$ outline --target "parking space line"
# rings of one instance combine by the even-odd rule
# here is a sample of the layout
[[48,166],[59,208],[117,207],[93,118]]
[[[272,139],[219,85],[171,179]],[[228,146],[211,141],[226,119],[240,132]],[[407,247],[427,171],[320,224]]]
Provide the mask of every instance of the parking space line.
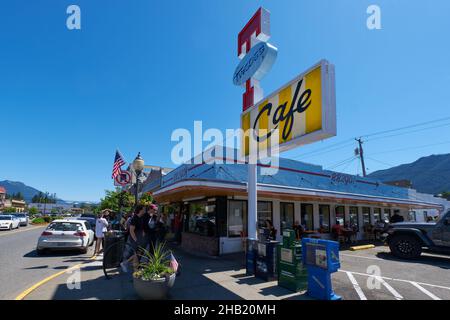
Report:
[[374,257],[368,257],[359,255],[349,254],[341,253],[339,254],[340,256],[353,257],[366,259],[373,260],[385,260],[380,258]]
[[367,299],[364,293],[359,285],[356,280],[352,273],[347,271],[346,273],[354,288],[358,295],[361,301],[362,300],[367,300]]
[[416,282],[411,281],[410,283],[413,285],[425,294],[427,295],[434,300],[441,300],[441,299],[426,289],[421,286]]
[[[448,287],[437,285],[426,283],[420,282],[416,282],[417,284],[422,285],[438,288],[443,289],[450,290],[450,287]],[[404,282],[410,283],[414,281],[409,280],[392,278],[388,277],[379,276],[379,278],[387,279],[388,280]],[[350,272],[354,274],[359,275],[370,277],[374,277],[374,275],[370,274],[357,272],[349,271]],[[339,269],[340,272],[347,272],[348,270]]]
[[384,280],[379,276],[374,276],[377,280],[381,282],[386,288],[387,289],[392,293],[397,300],[403,300],[403,296],[402,296],[391,286]]

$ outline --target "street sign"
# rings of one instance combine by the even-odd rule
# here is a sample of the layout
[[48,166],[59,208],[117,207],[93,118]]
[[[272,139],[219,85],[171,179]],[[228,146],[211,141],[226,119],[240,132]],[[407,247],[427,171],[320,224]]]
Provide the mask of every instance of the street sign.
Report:
[[[306,144],[318,141],[336,135],[336,126],[334,65],[325,60],[321,61],[255,105],[244,111],[241,115],[241,127],[245,132],[249,129],[264,133],[256,135],[257,148],[260,152],[270,148],[271,137],[278,129],[278,151],[282,152]],[[243,146],[243,156],[248,156],[250,147],[248,137],[244,137]]]
[[131,183],[131,173],[128,171],[120,171],[122,172],[118,175],[116,177],[114,180],[114,185],[119,186],[125,186]]

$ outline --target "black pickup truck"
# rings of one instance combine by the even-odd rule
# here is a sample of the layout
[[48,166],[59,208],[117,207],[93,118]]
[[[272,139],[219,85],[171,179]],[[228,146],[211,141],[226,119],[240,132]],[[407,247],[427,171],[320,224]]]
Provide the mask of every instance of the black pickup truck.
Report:
[[385,231],[383,235],[385,241],[389,246],[392,253],[399,258],[412,259],[419,257],[424,250],[435,253],[448,254],[450,255],[450,210],[446,213],[441,215],[438,221],[434,222],[426,223],[404,222],[391,224]]

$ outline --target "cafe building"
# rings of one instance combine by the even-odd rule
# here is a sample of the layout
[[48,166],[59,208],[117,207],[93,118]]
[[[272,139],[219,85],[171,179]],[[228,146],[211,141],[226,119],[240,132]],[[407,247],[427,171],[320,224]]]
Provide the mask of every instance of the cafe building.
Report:
[[[292,227],[295,222],[301,223],[308,232],[316,234],[325,239],[331,238],[331,228],[337,222],[357,228],[357,239],[364,239],[367,235],[364,226],[373,225],[380,220],[388,220],[396,211],[408,221],[412,210],[431,209],[442,210],[442,206],[429,195],[423,195],[412,189],[384,184],[369,178],[325,170],[320,166],[280,157],[278,165],[271,168],[279,169],[273,175],[263,175],[260,170],[268,166],[259,163],[257,181],[258,202],[257,207],[258,227],[263,227],[265,219],[270,219],[278,231],[277,236],[279,240],[283,229]],[[181,213],[183,217],[182,247],[189,251],[217,255],[243,251],[243,240],[246,236],[247,226],[247,165],[238,161],[224,163],[223,158],[215,158],[216,162],[209,161],[195,164],[184,164],[162,177],[160,187],[152,194],[165,212]]]

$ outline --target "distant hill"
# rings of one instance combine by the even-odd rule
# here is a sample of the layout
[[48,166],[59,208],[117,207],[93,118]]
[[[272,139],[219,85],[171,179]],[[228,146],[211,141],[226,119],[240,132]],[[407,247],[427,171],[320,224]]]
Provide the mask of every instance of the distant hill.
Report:
[[450,154],[445,154],[441,155],[433,155],[420,158],[414,162],[408,164],[404,164],[384,170],[376,171],[368,175],[369,177],[381,180],[382,181],[393,181],[406,179],[411,181],[413,188],[420,192],[432,194],[437,194],[446,191],[450,191]]
[[16,193],[21,192],[26,202],[30,202],[34,195],[38,194],[40,192],[39,190],[32,187],[28,186],[21,182],[5,180],[4,181],[0,181],[0,186],[3,186],[6,190],[7,194],[12,194]]
[[[27,203],[30,203],[33,197],[41,192],[44,194],[45,193],[35,188],[28,186],[22,182],[6,180],[3,181],[0,181],[0,186],[4,187],[6,190],[7,194],[11,195],[19,192],[23,195],[24,199]],[[58,199],[57,198],[57,203],[66,203],[64,200]]]

